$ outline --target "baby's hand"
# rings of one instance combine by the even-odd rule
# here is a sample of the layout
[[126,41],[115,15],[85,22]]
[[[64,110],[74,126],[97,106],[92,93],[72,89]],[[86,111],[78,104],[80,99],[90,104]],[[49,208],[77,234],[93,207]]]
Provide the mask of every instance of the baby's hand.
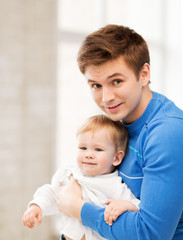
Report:
[[106,205],[108,205],[105,210],[104,215],[104,220],[105,220],[107,224],[112,225],[113,223],[114,220],[115,222],[117,218],[122,214],[127,211],[137,211],[139,210],[134,204],[129,201],[125,200],[116,200],[110,199],[106,201]]
[[22,218],[22,221],[24,225],[32,229],[35,225],[35,218],[37,218],[37,225],[39,226],[41,224],[42,220],[42,212],[41,208],[37,205],[36,204],[32,204],[25,212]]

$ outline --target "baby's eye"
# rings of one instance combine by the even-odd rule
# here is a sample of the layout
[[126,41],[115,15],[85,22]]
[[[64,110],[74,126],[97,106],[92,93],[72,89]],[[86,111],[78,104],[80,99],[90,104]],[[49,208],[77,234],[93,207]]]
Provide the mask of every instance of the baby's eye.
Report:
[[104,150],[101,150],[103,149],[98,148],[94,149],[99,152]]
[[84,150],[88,149],[85,147],[80,147],[79,149]]

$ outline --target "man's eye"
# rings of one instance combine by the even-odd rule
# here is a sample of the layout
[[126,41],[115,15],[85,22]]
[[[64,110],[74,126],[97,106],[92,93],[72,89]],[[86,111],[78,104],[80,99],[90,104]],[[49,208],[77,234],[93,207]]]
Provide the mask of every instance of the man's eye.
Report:
[[94,150],[101,152],[99,151],[104,151],[102,149],[98,148],[97,148]]
[[93,83],[92,88],[97,89],[101,87],[101,85],[99,84],[94,84]]
[[115,85],[117,85],[121,83],[123,81],[121,80],[114,80],[113,83]]

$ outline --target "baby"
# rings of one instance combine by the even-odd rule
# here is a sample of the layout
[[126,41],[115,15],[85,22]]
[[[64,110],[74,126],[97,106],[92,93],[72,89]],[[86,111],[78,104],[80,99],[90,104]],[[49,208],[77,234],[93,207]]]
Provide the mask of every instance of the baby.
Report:
[[117,219],[117,217],[126,211],[138,211],[138,205],[140,201],[136,199],[130,190],[122,181],[121,177],[118,176],[118,172],[116,168],[122,161],[127,150],[128,136],[126,129],[120,121],[115,122],[104,115],[96,115],[87,119],[78,130],[77,135],[78,144],[77,167],[68,167],[63,169],[59,169],[53,177],[51,184],[46,184],[36,190],[33,200],[29,203],[27,211],[23,214],[23,222],[26,227],[33,228],[35,225],[35,217],[37,220],[37,224],[40,225],[42,220],[42,216],[55,214],[59,213],[62,219],[60,227],[60,234],[64,234],[65,238],[69,240],[71,239],[76,240],[83,239],[90,240],[92,239],[99,240],[104,238],[92,230],[84,226],[76,219],[66,216],[59,212],[57,205],[57,197],[60,185],[66,184],[74,178],[81,185],[83,199],[96,205],[106,208],[104,216],[106,223],[110,225]]

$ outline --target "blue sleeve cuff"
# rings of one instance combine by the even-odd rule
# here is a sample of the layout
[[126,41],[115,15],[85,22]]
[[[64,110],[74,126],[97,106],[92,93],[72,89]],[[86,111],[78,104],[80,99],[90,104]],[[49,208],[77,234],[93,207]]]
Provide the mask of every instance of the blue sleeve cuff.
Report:
[[104,212],[104,208],[99,207],[99,206],[94,205],[90,203],[86,202],[83,206],[81,210],[81,218],[82,224],[93,229],[94,230],[95,230],[97,226],[96,225],[98,217],[99,219],[100,214]]
[[[112,227],[107,224],[106,223],[104,220],[104,211],[105,209],[87,202],[83,205],[83,206],[81,210],[81,220],[83,225],[88,227],[92,229],[98,233],[103,237],[107,239],[117,239],[112,235],[114,235],[112,231]],[[120,233],[120,228],[118,230]]]

